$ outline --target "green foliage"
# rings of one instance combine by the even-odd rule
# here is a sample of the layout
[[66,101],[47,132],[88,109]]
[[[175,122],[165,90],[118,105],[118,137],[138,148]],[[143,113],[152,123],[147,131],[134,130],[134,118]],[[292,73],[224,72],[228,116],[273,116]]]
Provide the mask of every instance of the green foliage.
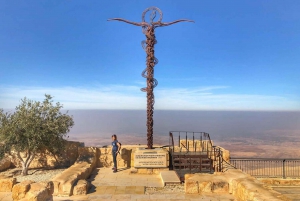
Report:
[[32,155],[47,150],[54,154],[60,153],[64,148],[65,138],[70,129],[74,124],[72,117],[66,113],[64,114],[59,111],[64,107],[58,102],[54,106],[51,95],[45,95],[45,98],[43,102],[28,100],[26,97],[21,100],[21,104],[17,106],[14,113],[4,113],[2,109],[0,111],[0,158],[4,156],[5,153],[8,153],[12,150],[19,152],[26,152]]

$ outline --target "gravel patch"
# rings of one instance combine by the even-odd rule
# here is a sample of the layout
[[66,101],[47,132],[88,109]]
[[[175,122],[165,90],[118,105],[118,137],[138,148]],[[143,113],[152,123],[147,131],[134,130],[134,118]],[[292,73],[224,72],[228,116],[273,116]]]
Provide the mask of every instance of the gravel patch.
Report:
[[164,187],[146,187],[145,193],[146,195],[157,194],[175,193],[182,193],[186,192],[184,190],[184,184],[175,184],[171,185],[167,185]]
[[1,172],[0,175],[11,177],[13,177],[17,179],[17,182],[21,182],[25,180],[31,180],[36,182],[49,181],[55,176],[63,172],[66,169],[54,169],[50,170],[40,169],[33,169],[28,171],[28,175],[26,176],[22,176],[21,173],[21,169],[19,168],[13,168],[15,169],[11,169],[4,172]]

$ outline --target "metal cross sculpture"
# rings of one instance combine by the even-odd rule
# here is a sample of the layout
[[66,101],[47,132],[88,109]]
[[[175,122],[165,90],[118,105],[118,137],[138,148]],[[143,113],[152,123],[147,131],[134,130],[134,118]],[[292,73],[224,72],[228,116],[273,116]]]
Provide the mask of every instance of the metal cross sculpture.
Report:
[[[153,89],[157,86],[158,82],[154,77],[154,67],[158,62],[157,58],[154,55],[154,46],[157,42],[155,38],[155,28],[159,27],[168,26],[180,22],[195,22],[190,20],[185,19],[177,20],[172,22],[166,23],[161,22],[163,17],[162,11],[156,7],[148,7],[142,14],[142,22],[138,23],[129,21],[121,18],[117,18],[107,19],[110,21],[115,20],[125,22],[137,26],[141,26],[143,32],[146,36],[146,40],[142,41],[142,47],[146,52],[147,56],[146,63],[147,67],[142,73],[142,77],[147,78],[147,87],[140,89],[144,92],[147,92],[147,148],[152,150],[153,146],[153,122],[154,100],[154,96]],[[150,22],[145,22],[145,16],[147,12],[150,12]],[[155,22],[154,20],[158,11],[159,16],[159,20]]]

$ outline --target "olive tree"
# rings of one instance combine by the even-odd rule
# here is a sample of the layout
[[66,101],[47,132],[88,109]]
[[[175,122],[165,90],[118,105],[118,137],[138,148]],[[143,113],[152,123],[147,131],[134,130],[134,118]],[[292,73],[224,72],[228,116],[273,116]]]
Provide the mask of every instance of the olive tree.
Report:
[[60,153],[63,151],[66,140],[66,136],[70,129],[74,124],[72,116],[69,116],[67,112],[63,114],[60,110],[64,107],[59,102],[54,104],[51,96],[46,94],[43,102],[33,101],[26,98],[22,99],[20,105],[16,107],[15,111],[12,113],[4,113],[3,109],[0,109],[0,158],[4,157],[5,154],[10,154],[15,153],[17,157],[21,162],[22,166],[22,175],[28,175],[28,168],[35,156],[39,153],[47,151],[55,155]]

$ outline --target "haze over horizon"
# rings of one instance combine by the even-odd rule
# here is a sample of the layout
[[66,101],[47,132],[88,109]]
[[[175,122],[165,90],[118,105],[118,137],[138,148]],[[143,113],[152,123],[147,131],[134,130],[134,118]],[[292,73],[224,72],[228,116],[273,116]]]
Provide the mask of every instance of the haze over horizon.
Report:
[[[279,112],[219,111],[179,111],[157,110],[154,113],[154,143],[165,144],[169,144],[169,131],[181,131],[206,132],[210,134],[212,140],[220,142],[224,141],[228,142],[234,139],[254,139],[262,141],[266,143],[273,142],[279,143],[292,140],[295,144],[300,142],[299,134],[300,132],[300,112]],[[73,115],[75,124],[68,135],[69,139],[83,141],[88,145],[105,145],[110,144],[110,138],[112,134],[117,134],[120,138],[120,142],[128,144],[146,144],[146,111],[142,110],[70,110],[69,114]]]
[[141,28],[119,22],[107,22],[108,18],[122,18],[137,22],[141,22],[141,14],[148,7],[155,6],[161,9],[164,15],[163,22],[168,22],[182,18],[194,20],[195,23],[179,23],[174,25],[156,29],[156,38],[158,42],[155,47],[155,54],[159,61],[155,68],[155,77],[159,83],[155,90],[155,110],[182,110],[197,111],[201,110],[260,111],[300,111],[300,56],[300,1],[275,1],[271,3],[257,0],[245,1],[231,0],[227,1],[167,0],[163,1],[153,0],[123,2],[118,0],[106,1],[77,1],[41,1],[30,0],[29,1],[0,1],[0,78],[0,108],[8,109],[15,108],[23,97],[34,100],[43,100],[45,94],[49,94],[64,105],[64,109],[111,109],[142,110],[146,109],[146,94],[139,90],[147,84],[141,73],[144,69],[146,56],[140,44],[145,38]]

